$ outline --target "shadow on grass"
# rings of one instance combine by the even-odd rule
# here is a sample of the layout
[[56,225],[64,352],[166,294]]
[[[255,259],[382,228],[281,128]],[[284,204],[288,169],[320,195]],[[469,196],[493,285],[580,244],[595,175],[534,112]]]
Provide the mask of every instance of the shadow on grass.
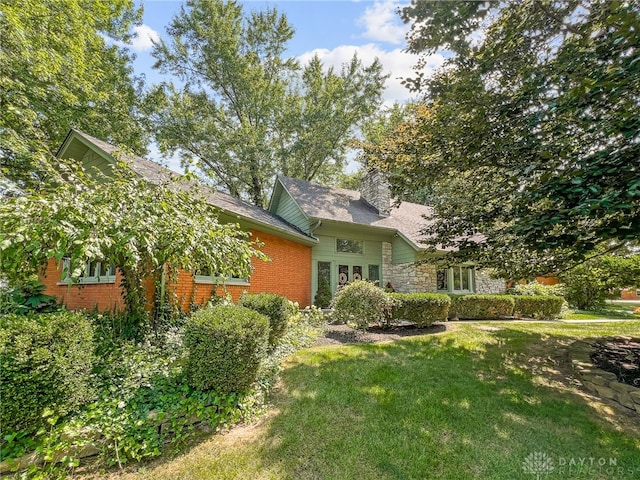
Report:
[[[282,471],[281,478],[303,479],[428,478],[474,479],[479,478],[531,479],[534,472],[524,463],[532,453],[543,453],[551,458],[553,469],[536,473],[548,473],[548,478],[605,478],[609,472],[586,468],[581,459],[605,459],[608,469],[612,463],[630,473],[627,477],[618,474],[610,478],[633,478],[640,475],[640,440],[616,431],[599,421],[581,396],[542,382],[536,368],[537,356],[525,352],[525,346],[544,344],[543,335],[502,328],[494,331],[447,337],[422,337],[384,344],[316,349],[299,355],[284,373],[282,390],[276,402],[280,411],[270,422],[258,449],[263,469]],[[574,339],[553,336],[557,347]]]

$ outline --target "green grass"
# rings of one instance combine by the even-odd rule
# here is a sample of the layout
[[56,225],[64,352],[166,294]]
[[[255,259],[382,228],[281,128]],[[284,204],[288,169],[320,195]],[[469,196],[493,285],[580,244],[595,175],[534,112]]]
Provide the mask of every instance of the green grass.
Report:
[[634,309],[640,307],[640,302],[609,302],[602,309],[594,311],[583,311],[579,310],[573,311],[564,315],[562,319],[575,320],[615,319],[640,319],[640,314],[634,314]]
[[[544,478],[640,478],[640,421],[585,397],[568,379],[568,366],[560,361],[566,345],[576,338],[618,334],[632,334],[640,331],[640,321],[600,324],[522,323],[493,323],[457,324],[452,331],[435,335],[414,337],[384,344],[318,347],[295,354],[287,365],[270,415],[257,425],[237,428],[224,435],[214,435],[176,459],[149,465],[121,477],[159,479],[517,479],[533,479],[537,476],[523,471],[523,461],[535,451],[551,455],[556,469]],[[587,458],[614,460],[625,474],[567,466],[560,470],[560,463]]]

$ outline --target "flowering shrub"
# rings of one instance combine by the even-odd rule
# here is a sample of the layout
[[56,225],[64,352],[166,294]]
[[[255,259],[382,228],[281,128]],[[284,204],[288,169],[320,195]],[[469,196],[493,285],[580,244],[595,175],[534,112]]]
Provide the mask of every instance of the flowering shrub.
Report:
[[337,293],[332,304],[333,308],[333,315],[334,319],[340,322],[345,323],[355,328],[366,329],[371,323],[378,322],[382,324],[387,324],[392,320],[391,311],[393,302],[389,294],[380,288],[369,282],[363,281],[356,281],[347,285]]
[[565,288],[563,284],[548,285],[539,283],[536,281],[525,284],[517,284],[508,291],[509,294],[515,295],[544,296],[564,296],[565,292]]

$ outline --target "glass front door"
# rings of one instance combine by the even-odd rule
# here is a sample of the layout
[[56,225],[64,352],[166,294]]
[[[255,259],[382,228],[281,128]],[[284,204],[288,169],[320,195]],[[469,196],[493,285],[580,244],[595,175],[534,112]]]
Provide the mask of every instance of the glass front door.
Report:
[[342,264],[338,266],[338,286],[343,286],[352,281],[357,281],[363,279],[363,267],[360,265],[352,265]]

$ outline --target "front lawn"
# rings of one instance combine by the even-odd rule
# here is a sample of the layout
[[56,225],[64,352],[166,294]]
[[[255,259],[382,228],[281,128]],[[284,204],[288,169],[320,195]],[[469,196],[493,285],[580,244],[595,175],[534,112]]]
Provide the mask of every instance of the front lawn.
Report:
[[640,478],[640,416],[620,412],[587,396],[570,380],[570,369],[563,354],[565,346],[576,338],[617,334],[638,334],[640,322],[585,324],[490,322],[452,325],[446,333],[408,338],[388,343],[317,347],[298,353],[289,360],[269,415],[256,425],[237,428],[224,435],[214,435],[172,461],[161,461],[113,477],[160,479],[426,479]]
[[640,313],[634,314],[634,311],[640,307],[640,302],[632,302],[610,301],[601,309],[594,311],[582,311],[578,310],[569,312],[563,316],[563,319],[574,320],[616,319],[640,319]]

